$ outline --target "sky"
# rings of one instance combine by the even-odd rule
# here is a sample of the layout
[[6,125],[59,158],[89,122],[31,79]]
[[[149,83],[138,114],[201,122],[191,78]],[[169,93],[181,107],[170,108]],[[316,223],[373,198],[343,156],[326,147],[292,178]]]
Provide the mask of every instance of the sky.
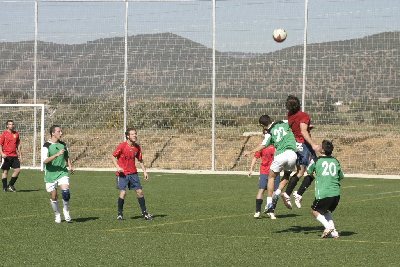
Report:
[[[296,45],[303,44],[305,0],[226,0],[216,2],[216,47],[218,51],[247,52],[269,52]],[[309,43],[316,43],[357,38],[381,32],[392,31],[400,31],[400,0],[309,0],[308,13],[308,33],[307,38]],[[41,0],[39,4],[39,15],[38,32],[39,40],[60,43],[83,43],[101,38],[124,36],[125,3],[119,0],[112,0],[108,2],[94,1],[79,2]],[[135,0],[129,3],[128,18],[128,34],[133,35],[150,33],[171,32],[207,46],[212,47],[212,0],[148,1]],[[0,0],[0,42],[34,40],[34,0]],[[288,34],[287,40],[279,44],[272,40],[272,31],[276,28],[284,28]]]

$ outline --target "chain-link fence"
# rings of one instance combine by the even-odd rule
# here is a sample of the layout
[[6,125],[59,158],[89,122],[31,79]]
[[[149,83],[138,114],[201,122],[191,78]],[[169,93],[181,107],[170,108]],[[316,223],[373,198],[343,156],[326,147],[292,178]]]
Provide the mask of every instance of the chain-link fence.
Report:
[[[125,127],[132,126],[138,129],[140,142],[144,151],[146,165],[153,168],[170,169],[247,170],[250,162],[242,153],[260,142],[261,136],[242,136],[246,132],[260,131],[257,117],[267,113],[277,119],[286,119],[284,102],[289,93],[303,99],[303,107],[311,116],[314,129],[311,134],[316,140],[333,139],[335,146],[335,155],[341,160],[345,173],[400,174],[400,166],[395,163],[400,153],[399,137],[400,81],[399,72],[400,22],[398,18],[400,3],[394,0],[307,1],[303,0],[287,1],[199,1],[0,1],[0,103],[45,104],[45,130],[53,123],[62,124],[65,134],[64,139],[70,146],[73,159],[77,167],[112,167],[110,156],[117,143],[122,141]],[[32,109],[2,107],[0,113],[2,126],[8,118],[14,119],[24,139],[24,153],[29,159],[33,153],[32,140],[33,132],[39,130],[39,120]],[[274,28],[284,28],[288,33],[288,39],[282,43],[274,42],[271,35]]]

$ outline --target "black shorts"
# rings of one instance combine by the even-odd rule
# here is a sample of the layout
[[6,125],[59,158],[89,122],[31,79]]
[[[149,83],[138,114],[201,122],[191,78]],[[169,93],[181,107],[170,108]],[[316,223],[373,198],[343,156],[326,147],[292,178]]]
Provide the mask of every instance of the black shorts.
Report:
[[339,202],[340,198],[340,196],[336,196],[332,197],[329,197],[321,199],[315,199],[311,207],[313,211],[314,210],[317,211],[321,214],[325,214],[328,211],[333,212],[336,208]]
[[3,162],[1,166],[1,169],[4,170],[10,170],[10,168],[16,169],[20,168],[20,161],[18,157],[11,156],[9,157],[3,158]]

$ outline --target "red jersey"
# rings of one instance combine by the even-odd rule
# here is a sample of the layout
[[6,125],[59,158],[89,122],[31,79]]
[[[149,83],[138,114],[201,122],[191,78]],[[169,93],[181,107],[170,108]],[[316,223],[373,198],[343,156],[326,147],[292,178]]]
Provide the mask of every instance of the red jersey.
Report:
[[17,152],[17,148],[20,144],[20,140],[19,133],[16,131],[11,132],[7,130],[5,130],[0,136],[0,144],[2,147],[3,153],[7,156],[11,156],[15,157],[18,156]]
[[260,174],[269,174],[270,170],[270,167],[274,158],[275,149],[276,148],[272,145],[269,146],[264,148],[260,151],[255,152],[254,157],[259,158],[261,158],[262,162],[260,166]]
[[296,112],[298,113],[292,114],[288,114],[288,123],[295,137],[296,141],[297,142],[302,143],[306,142],[301,132],[300,123],[304,123],[308,125],[308,132],[310,132],[310,125],[311,121],[310,117],[307,113],[300,111]]
[[[137,144],[135,144],[131,146],[127,142],[123,142],[118,145],[116,149],[113,153],[113,156],[117,158],[118,165],[123,169],[124,175],[128,175],[130,174],[137,173],[137,167],[136,169],[135,158],[142,162],[142,156],[141,147]],[[116,175],[119,175],[118,171]]]

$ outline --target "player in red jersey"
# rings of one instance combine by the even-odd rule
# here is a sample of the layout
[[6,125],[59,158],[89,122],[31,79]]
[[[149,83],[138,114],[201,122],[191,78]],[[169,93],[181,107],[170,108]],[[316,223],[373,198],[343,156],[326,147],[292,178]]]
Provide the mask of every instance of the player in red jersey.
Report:
[[[285,192],[282,193],[281,196],[287,207],[291,207],[290,196],[292,193],[299,180],[304,174],[308,165],[309,165],[311,159],[316,157],[315,151],[320,151],[320,145],[316,144],[311,137],[310,132],[312,128],[310,115],[300,110],[301,105],[299,99],[293,95],[289,95],[286,101],[286,107],[288,111],[288,122],[295,137],[297,146],[297,171],[290,179]],[[308,187],[314,178],[308,174],[304,179],[301,187],[299,188]],[[296,190],[294,193],[296,207],[301,208],[301,196]]]
[[[253,171],[254,166],[258,159],[262,160],[260,167],[260,171],[258,189],[259,187],[256,197],[256,210],[254,216],[255,219],[261,218],[261,208],[263,201],[263,197],[265,190],[266,192],[267,186],[268,176],[270,171],[270,167],[274,157],[275,149],[274,145],[269,145],[271,146],[265,147],[259,151],[255,152],[251,163],[250,170],[248,176],[251,176]],[[279,174],[275,179],[274,190],[275,190],[279,187],[280,179]],[[275,218],[270,217],[275,220]]]
[[[7,120],[6,125],[6,129],[0,136],[0,151],[2,162],[1,160],[2,177],[3,191],[5,192],[9,191],[16,192],[14,185],[18,178],[20,171],[21,149],[21,145],[19,133],[15,129],[15,125],[13,120]],[[8,171],[13,167],[13,173],[10,180],[9,184],[7,186],[7,181]]]
[[117,188],[119,189],[118,208],[117,220],[123,220],[123,208],[127,186],[129,190],[134,189],[136,192],[137,198],[141,209],[142,215],[145,220],[152,220],[152,215],[147,211],[145,201],[144,194],[136,166],[134,161],[137,159],[143,171],[144,179],[147,180],[149,179],[143,160],[141,147],[137,142],[137,131],[133,128],[128,128],[125,133],[126,141],[118,145],[112,155],[112,159],[113,163],[117,169]]

